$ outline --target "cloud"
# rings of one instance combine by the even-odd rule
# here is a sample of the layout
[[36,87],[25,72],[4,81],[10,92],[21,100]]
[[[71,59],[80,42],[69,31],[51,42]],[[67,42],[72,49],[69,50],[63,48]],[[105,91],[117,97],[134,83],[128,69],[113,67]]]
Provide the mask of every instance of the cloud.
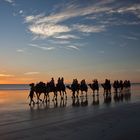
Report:
[[25,51],[22,49],[17,49],[16,51],[20,53],[23,53]]
[[68,27],[63,25],[59,25],[51,24],[41,23],[43,24],[34,24],[29,26],[29,31],[30,31],[34,34],[41,37],[48,38],[46,37],[51,37],[55,35],[55,36],[61,34],[59,33],[63,33],[70,32],[72,30]]
[[139,16],[140,14],[139,11],[140,12],[140,4],[134,4],[132,5],[131,5],[123,7],[117,9],[116,12],[121,13],[126,13],[130,12],[136,14],[138,14],[139,13]]
[[[58,10],[54,10],[47,15],[45,13],[41,13],[36,15],[29,15],[24,18],[26,24],[28,24],[28,29],[34,36],[33,40],[40,39],[45,39],[51,37],[51,38],[66,39],[78,39],[78,36],[74,35],[71,35],[70,31],[71,32],[76,31],[81,32],[88,33],[88,36],[91,33],[98,33],[103,32],[109,28],[110,26],[131,25],[136,25],[140,24],[140,22],[136,18],[131,20],[131,21],[126,18],[120,18],[119,14],[126,14],[126,15],[130,13],[135,15],[138,18],[140,18],[140,4],[136,4],[120,2],[118,5],[116,0],[102,0],[100,1],[95,1],[83,6],[82,5],[75,2],[60,4],[56,9]],[[94,25],[91,25],[91,22],[85,22],[86,24],[85,25],[79,24],[75,24],[80,22],[76,19],[77,17],[87,21],[92,20],[93,20]],[[71,19],[75,22],[67,22]]]
[[34,15],[26,16],[25,18],[25,22],[28,23],[36,23],[34,22],[38,20],[43,17],[44,17],[44,14],[40,14],[35,16]]
[[32,15],[25,17],[25,22],[28,23],[33,23],[37,24],[46,23],[52,23],[54,24],[59,23],[64,21],[75,17],[86,16],[91,14],[95,14],[97,13],[110,11],[112,9],[109,7],[104,7],[100,4],[98,2],[98,5],[93,4],[89,6],[81,7],[80,6],[75,4],[71,4],[67,6],[67,5],[60,10],[60,12],[49,14],[51,15],[45,16],[44,14]]
[[20,9],[19,14],[23,14],[23,10],[21,10]]
[[15,1],[11,0],[4,0],[9,3],[13,3]]
[[[104,14],[121,13],[126,13],[130,12],[135,14],[136,15],[140,16],[140,4],[132,4],[130,5],[129,3],[124,6],[123,2],[118,5],[113,2],[116,2],[116,0],[104,0],[96,2],[89,4],[91,5],[86,5],[83,7],[75,3],[65,5],[65,8],[63,5],[62,9],[61,7],[58,7],[62,10],[59,10],[59,12],[54,12],[47,16],[43,13],[44,14],[32,15],[25,17],[26,24],[27,23],[33,23],[37,24],[46,23],[52,23],[54,24],[59,23],[72,18],[79,17],[83,16],[83,17],[87,18],[91,18],[96,19],[98,16],[98,14]],[[110,4],[114,3],[113,5]],[[88,16],[90,17],[87,17]]]
[[15,6],[15,0],[3,0],[13,6]]
[[48,47],[40,46],[36,44],[29,44],[29,46],[35,47],[40,49],[43,50],[48,51],[56,49],[55,47]]
[[121,37],[125,39],[132,40],[138,40],[138,38],[133,36],[129,36],[123,35]]
[[84,19],[87,19],[94,20],[98,18],[94,15],[90,16],[89,16]]
[[[94,16],[91,14],[95,14],[94,15],[100,13],[109,12],[112,8],[113,7],[105,6],[103,5],[114,1],[115,0],[113,0],[109,0],[105,2],[101,1],[103,2],[97,2],[97,4],[93,3],[87,6],[86,4],[84,7],[79,7],[81,6],[75,3],[71,4],[66,4],[65,7],[61,7],[61,6],[58,8],[62,10],[58,10],[60,11],[56,13],[54,12],[47,16],[43,13],[36,15],[30,15],[25,17],[25,22],[28,23],[40,24],[43,23],[55,24],[60,23],[64,21],[68,20],[72,18],[79,17],[85,17],[85,16],[87,17],[88,15],[92,15],[92,17]],[[94,18],[96,18],[95,15]]]
[[68,40],[49,40],[50,43],[57,44],[70,44],[70,41]]
[[14,75],[8,74],[0,74],[0,77],[14,77]]
[[28,72],[24,73],[24,75],[36,75],[40,73],[41,72]]
[[105,28],[106,27],[102,25],[100,26],[101,25],[97,26],[86,25],[82,25],[76,24],[78,25],[73,25],[73,27],[76,31],[77,30],[81,32],[90,33],[95,33],[102,32],[106,30]]
[[81,38],[75,35],[67,34],[65,35],[56,36],[55,38],[62,39],[79,39]]
[[[30,15],[25,17],[25,23],[29,24],[28,28],[31,33],[37,36],[33,39],[40,38],[54,37],[56,38],[69,39],[69,38],[73,39],[77,39],[79,38],[73,35],[58,35],[62,33],[67,33],[73,30],[73,29],[64,24],[64,22],[62,26],[62,22],[68,20],[72,18],[86,16],[92,14],[94,14],[95,16],[96,13],[105,12],[110,10],[110,7],[100,7],[100,5],[93,5],[93,4],[89,6],[81,7],[79,5],[75,4],[69,4],[71,5],[67,5],[64,7],[63,8],[59,7],[61,10],[58,11],[60,12],[54,12],[47,16],[43,13],[36,15]],[[99,32],[104,31],[104,27],[102,26],[98,27],[89,27],[89,29],[86,28],[88,27],[80,27],[83,29],[79,29],[80,31],[85,32]],[[85,28],[87,29],[84,29]]]
[[70,45],[65,47],[68,49],[70,49],[81,50],[76,46],[74,45]]

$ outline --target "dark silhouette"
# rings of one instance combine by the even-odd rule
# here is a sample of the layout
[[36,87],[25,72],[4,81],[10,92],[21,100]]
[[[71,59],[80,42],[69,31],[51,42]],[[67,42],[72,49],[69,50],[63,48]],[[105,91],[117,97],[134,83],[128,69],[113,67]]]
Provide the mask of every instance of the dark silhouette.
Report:
[[129,80],[125,80],[123,84],[124,89],[125,88],[129,88],[130,89],[131,88],[131,84]]
[[[73,79],[73,81],[71,85],[69,85],[65,86],[64,82],[64,78],[62,77],[63,78],[58,78],[57,84],[55,86],[54,78],[50,79],[52,80],[46,84],[42,82],[36,83],[38,84],[31,83],[30,86],[30,92],[28,98],[30,97],[30,101],[29,105],[31,105],[33,102],[33,106],[35,103],[34,99],[33,99],[35,95],[34,94],[36,93],[37,104],[42,103],[41,106],[44,106],[44,102],[46,103],[46,107],[49,107],[50,103],[50,98],[49,96],[52,91],[54,94],[54,95],[52,100],[54,104],[54,108],[58,106],[57,98],[57,94],[59,91],[61,99],[60,103],[60,107],[65,107],[67,102],[66,103],[67,98],[66,87],[72,91],[72,104],[73,106],[77,106],[81,105],[82,106],[86,106],[88,105],[88,101],[87,96],[88,87],[84,78],[79,84],[77,79]],[[113,97],[115,102],[123,101],[124,100],[129,101],[131,97],[131,91],[130,93],[131,88],[131,84],[129,80],[125,80],[124,83],[121,79],[120,81],[116,80],[112,85],[114,89],[114,95]],[[102,84],[101,84],[104,89],[104,103],[109,104],[111,103],[111,85],[110,80],[106,79],[105,78],[105,82]],[[95,79],[92,84],[89,84],[89,86],[93,91],[93,105],[98,105],[99,103],[99,85],[97,80]],[[44,96],[44,98],[42,100],[40,97],[42,93]],[[81,91],[81,95],[79,100],[79,98],[79,91]],[[97,95],[95,97],[95,91],[97,91]],[[83,96],[84,93],[86,93],[86,96]],[[80,101],[81,99],[81,103]]]
[[119,85],[120,92],[122,92],[123,88],[123,82],[124,81],[120,80]]
[[79,84],[77,79],[73,79],[73,81],[71,85],[67,85],[67,88],[71,90],[72,92],[72,98],[78,97],[79,96],[79,92],[81,89],[81,94],[82,96],[85,91],[86,95],[87,96],[88,87],[86,83],[85,79],[82,80],[80,84]]
[[[41,102],[45,100],[48,95],[47,93],[46,84],[42,82],[40,82],[36,84],[34,88],[35,94],[36,92],[37,100],[37,104],[38,104],[40,100]],[[42,99],[44,100],[40,99],[40,96],[43,92],[44,96],[44,99]]]
[[34,106],[35,103],[33,99],[34,95],[34,83],[32,83],[28,85],[30,85],[30,92],[28,97],[30,97],[30,101],[29,105],[31,105],[32,101]]
[[92,89],[93,93],[93,97],[95,95],[95,91],[97,91],[97,95],[99,95],[99,87],[98,80],[96,79],[92,81],[94,82],[91,84],[89,84],[89,87]]
[[[73,81],[70,87],[69,85],[67,86],[68,89],[72,90],[72,98],[78,97],[79,94],[80,86],[77,79],[73,79]],[[75,96],[75,94],[77,95]],[[77,93],[77,94],[76,93]]]
[[120,88],[119,81],[117,79],[115,82],[114,80],[113,86],[115,93],[118,93],[119,86]]
[[54,94],[53,99],[51,100],[54,100],[52,101],[57,100],[57,90],[55,85],[54,78],[52,78],[50,82],[47,83],[47,85],[48,93],[53,92]]
[[111,103],[111,85],[110,80],[106,79],[105,78],[105,83],[102,84],[102,85],[104,89],[104,95],[103,93],[104,97],[104,103],[109,104]]
[[105,82],[106,83],[101,84],[104,89],[104,95],[106,96],[111,95],[111,85],[110,80],[106,79]]
[[86,97],[87,95],[88,87],[86,83],[85,79],[83,79],[80,84],[80,85],[81,94],[82,96],[84,91],[86,93]]
[[131,94],[130,93],[130,89],[131,85],[129,80],[125,80],[124,83],[121,79],[119,83],[118,79],[117,81],[114,81],[113,86],[115,92],[114,95],[114,101],[116,102],[123,101],[123,99],[127,99],[126,100],[128,99],[129,100]]
[[60,92],[61,99],[65,98],[64,97],[64,95],[67,100],[67,97],[66,88],[64,82],[64,78],[62,76],[61,80],[59,76],[58,81],[56,85],[56,88],[57,92]]

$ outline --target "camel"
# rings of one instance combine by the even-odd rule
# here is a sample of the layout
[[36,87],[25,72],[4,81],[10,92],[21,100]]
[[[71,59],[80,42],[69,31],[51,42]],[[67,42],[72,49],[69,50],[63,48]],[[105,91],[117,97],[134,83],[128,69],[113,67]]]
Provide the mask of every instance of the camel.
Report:
[[89,87],[92,89],[93,93],[93,97],[95,95],[95,91],[97,91],[97,97],[99,94],[99,85],[97,80],[93,80],[93,83],[91,84],[89,84]]
[[100,85],[103,87],[104,91],[104,96],[112,95],[111,94],[111,87],[110,80],[106,79],[105,81],[106,82]]
[[61,84],[57,83],[56,85],[56,89],[58,93],[59,91],[61,98],[62,99],[63,99],[65,95],[66,100],[67,98],[67,96],[65,84]]
[[[38,105],[40,100],[41,102],[45,100],[46,96],[48,95],[47,92],[46,88],[46,84],[42,82],[37,83],[34,87],[34,90],[36,94],[37,99],[37,103]],[[40,99],[40,95],[43,94],[44,94],[44,100]]]
[[80,87],[81,93],[82,96],[85,91],[86,95],[87,96],[88,87],[84,79],[81,81]]
[[[84,91],[86,93],[86,97],[87,95],[88,87],[86,83],[85,84],[85,80],[84,83],[82,79],[81,84],[78,83],[77,79],[74,79],[72,84],[70,85],[65,86],[72,91],[72,98],[78,97],[79,95],[79,91],[81,91],[81,94],[82,96]],[[75,96],[75,94],[76,94],[76,95]]]

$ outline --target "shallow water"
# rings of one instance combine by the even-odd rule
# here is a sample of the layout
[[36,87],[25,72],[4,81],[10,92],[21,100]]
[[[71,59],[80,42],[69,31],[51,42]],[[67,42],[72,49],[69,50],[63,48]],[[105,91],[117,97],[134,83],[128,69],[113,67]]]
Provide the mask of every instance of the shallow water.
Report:
[[[71,97],[72,94],[70,90],[67,89],[67,99],[61,100],[60,96],[59,95],[56,103],[56,101],[54,102],[52,101],[53,95],[53,93],[50,93],[50,102],[46,103],[32,106],[33,109],[44,109],[55,108],[59,108],[78,107],[91,107],[102,108],[108,106],[106,107],[111,107],[115,106],[119,104],[125,104],[129,102],[135,102],[140,101],[140,84],[133,84],[130,91],[131,95],[131,97],[129,98],[123,98],[123,100],[120,100],[116,102],[115,103],[113,89],[112,90],[112,97],[110,102],[105,103],[104,100],[103,94],[103,90],[104,89],[100,88],[99,97],[99,101],[97,101],[97,96],[95,96],[95,100],[92,95],[92,91],[89,89],[87,98],[87,100],[85,96],[80,96],[78,101],[76,98],[75,102]],[[29,105],[29,101],[28,97],[29,91],[27,86],[26,85],[26,90],[22,90],[24,89],[24,85],[20,86],[20,88],[16,88],[16,91],[14,87],[11,90],[9,86],[9,88],[4,90],[0,90],[0,111],[20,110],[24,109],[26,110],[30,109]],[[43,95],[41,97],[43,100]],[[7,85],[6,89],[8,87]],[[36,102],[36,97],[35,100]]]

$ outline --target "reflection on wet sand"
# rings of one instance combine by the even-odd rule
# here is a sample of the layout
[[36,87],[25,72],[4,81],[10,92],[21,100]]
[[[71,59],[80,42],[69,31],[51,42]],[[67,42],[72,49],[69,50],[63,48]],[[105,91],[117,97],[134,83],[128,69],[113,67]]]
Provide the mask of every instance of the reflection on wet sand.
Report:
[[114,102],[118,102],[122,101],[126,100],[124,101],[129,101],[131,97],[131,94],[130,89],[127,89],[123,90],[124,91],[114,93]]
[[[91,95],[87,96],[85,95],[78,96],[74,98],[73,97],[68,99],[67,98],[63,98],[57,99],[57,98],[51,102],[50,100],[49,100],[45,102],[39,103],[41,104],[32,105],[30,106],[31,110],[35,109],[36,108],[38,110],[42,109],[55,108],[63,108],[69,106],[67,103],[69,102],[70,103],[71,101],[71,106],[74,107],[85,107],[89,105],[97,106],[101,105],[100,100],[100,99],[102,95],[102,94],[98,95]],[[131,97],[131,93],[130,89],[126,89],[120,92],[115,93],[103,94],[103,104],[110,105],[113,101],[113,103],[117,103],[127,101],[127,102],[130,101]]]
[[82,96],[74,98],[72,98],[72,106],[74,107],[83,106],[87,106],[88,104],[88,100],[87,96],[83,96],[82,94]]
[[92,105],[99,105],[100,101],[99,103],[99,96],[97,95],[98,96],[93,95],[93,100]]

